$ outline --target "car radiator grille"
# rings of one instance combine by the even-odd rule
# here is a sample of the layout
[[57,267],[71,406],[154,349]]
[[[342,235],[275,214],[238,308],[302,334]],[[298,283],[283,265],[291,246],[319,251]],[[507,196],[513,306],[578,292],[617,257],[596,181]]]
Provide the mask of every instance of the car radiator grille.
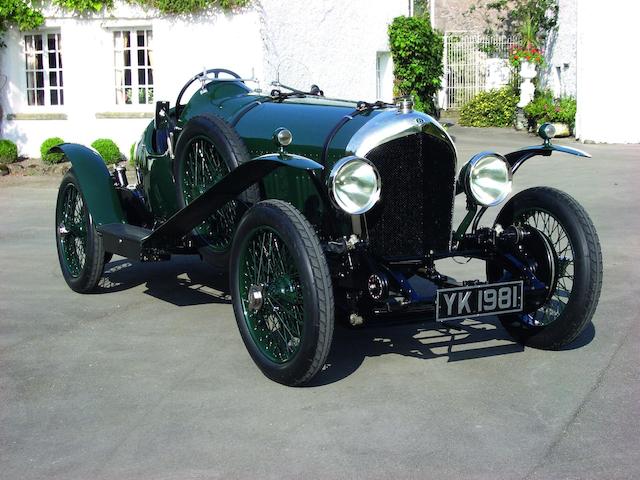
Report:
[[450,145],[437,138],[422,133],[408,136],[385,143],[370,151],[366,156],[379,170],[382,183],[381,200],[366,216],[370,246],[374,254],[388,258],[394,258],[423,256],[430,251],[441,252],[450,250],[456,168],[455,153]]

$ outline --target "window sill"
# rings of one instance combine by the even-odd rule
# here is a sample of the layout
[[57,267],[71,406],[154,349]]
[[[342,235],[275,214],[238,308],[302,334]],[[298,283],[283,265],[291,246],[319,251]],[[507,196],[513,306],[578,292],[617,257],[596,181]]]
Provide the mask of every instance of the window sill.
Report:
[[9,113],[5,116],[7,120],[67,120],[67,114],[63,113]]
[[95,119],[140,119],[153,118],[154,115],[153,112],[99,112],[95,114]]

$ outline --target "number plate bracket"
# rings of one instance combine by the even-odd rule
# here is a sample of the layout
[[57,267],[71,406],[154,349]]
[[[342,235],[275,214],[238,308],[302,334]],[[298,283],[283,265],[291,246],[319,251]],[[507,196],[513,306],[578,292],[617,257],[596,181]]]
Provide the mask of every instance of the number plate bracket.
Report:
[[523,311],[523,281],[513,281],[441,289],[437,289],[436,302],[436,321],[444,321],[519,312]]

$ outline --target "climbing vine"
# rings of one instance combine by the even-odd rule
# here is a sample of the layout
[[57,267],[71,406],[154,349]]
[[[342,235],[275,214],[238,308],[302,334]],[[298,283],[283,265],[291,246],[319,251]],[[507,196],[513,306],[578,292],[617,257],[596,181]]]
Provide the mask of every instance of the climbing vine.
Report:
[[[3,37],[9,27],[14,26],[21,30],[35,29],[44,23],[44,18],[40,9],[41,3],[28,0],[0,0],[0,47],[5,47]],[[196,13],[211,8],[219,8],[226,12],[248,5],[251,0],[125,0],[129,3],[156,10],[164,14],[185,14]],[[114,5],[114,0],[53,0],[53,4],[58,6],[67,11],[83,15],[112,9]]]
[[416,104],[416,109],[429,112],[435,112],[434,95],[440,88],[443,69],[442,59],[443,53],[443,37],[439,32],[431,28],[429,17],[425,15],[410,17],[398,17],[393,20],[388,30],[390,47],[394,65],[395,86],[396,94],[401,95],[412,95]]

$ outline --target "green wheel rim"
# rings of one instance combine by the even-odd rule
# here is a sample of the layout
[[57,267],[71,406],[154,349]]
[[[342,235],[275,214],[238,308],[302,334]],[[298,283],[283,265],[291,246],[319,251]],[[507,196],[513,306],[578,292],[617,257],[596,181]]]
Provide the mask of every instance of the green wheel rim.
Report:
[[[189,204],[229,173],[229,168],[211,141],[202,136],[194,138],[188,146],[183,168],[183,174],[181,180],[181,188],[185,204]],[[238,206],[236,201],[230,201],[218,210],[208,219],[198,226],[195,230],[204,242],[214,250],[220,252],[228,250],[232,239],[237,217]]]
[[556,288],[548,301],[539,309],[535,312],[523,315],[524,323],[535,326],[544,326],[552,323],[559,318],[569,302],[574,284],[574,251],[571,241],[564,228],[557,218],[547,211],[537,208],[523,211],[518,214],[514,223],[520,225],[528,225],[535,228],[544,234],[549,240],[558,258],[558,276]]
[[274,229],[265,226],[254,229],[244,240],[239,265],[239,292],[242,304],[244,319],[254,342],[263,354],[273,362],[281,364],[292,360],[299,351],[304,334],[305,315],[304,301],[300,276],[288,247]]
[[79,277],[85,265],[88,233],[88,216],[82,195],[73,183],[67,184],[63,193],[62,200],[58,205],[56,218],[57,234],[60,245],[60,249],[65,268],[73,278]]

